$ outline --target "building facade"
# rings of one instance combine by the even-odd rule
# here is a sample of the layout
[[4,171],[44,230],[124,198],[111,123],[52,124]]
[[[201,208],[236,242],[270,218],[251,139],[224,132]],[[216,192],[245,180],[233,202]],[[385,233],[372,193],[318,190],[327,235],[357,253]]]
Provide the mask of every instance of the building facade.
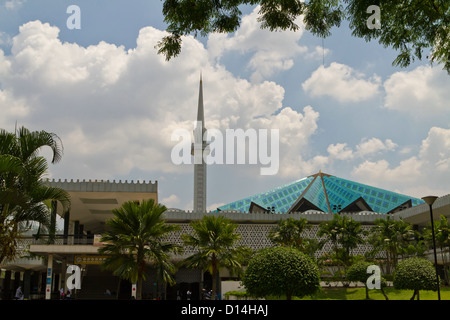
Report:
[[[4,299],[12,299],[17,288],[21,285],[26,299],[58,299],[60,289],[67,292],[67,279],[73,275],[67,272],[69,266],[76,266],[80,272],[81,288],[74,291],[74,297],[81,299],[129,299],[135,292],[132,284],[102,270],[101,263],[105,257],[99,254],[101,234],[106,231],[104,222],[113,217],[112,210],[127,201],[137,201],[152,199],[158,202],[158,182],[61,180],[50,180],[46,184],[67,190],[71,198],[71,207],[64,213],[58,203],[54,207],[52,214],[60,217],[62,231],[54,237],[29,235],[18,239],[22,254],[13,261],[9,261],[0,266],[0,296]],[[404,219],[419,228],[428,225],[430,220],[429,206],[420,199],[377,188],[320,172],[266,192],[247,197],[222,206],[211,212],[206,212],[206,170],[206,165],[202,156],[200,161],[194,164],[194,211],[168,209],[163,216],[168,223],[179,225],[181,230],[171,234],[168,240],[183,246],[180,235],[191,232],[190,222],[206,215],[224,215],[238,225],[237,232],[242,235],[241,243],[255,251],[272,245],[267,236],[280,220],[290,218],[298,219],[305,218],[312,227],[303,234],[307,238],[317,238],[317,231],[321,223],[331,220],[335,214],[349,216],[362,224],[363,228],[370,229],[376,219]],[[201,299],[202,291],[211,287],[211,277],[200,270],[179,269],[175,275],[176,286],[168,288],[157,279],[155,272],[151,273],[143,288],[143,298],[185,299],[187,290],[192,292],[192,299]],[[204,153],[208,146],[203,139],[205,129],[202,81],[200,77],[199,97],[197,112],[197,126],[194,132],[195,139],[192,148],[193,156]],[[440,215],[450,217],[450,194],[436,200],[433,206],[434,219],[439,219]],[[194,253],[187,247],[183,255],[173,256],[173,260],[178,261]],[[352,254],[363,254],[371,248],[361,245]],[[316,255],[320,255],[332,249],[328,243]],[[219,277],[223,280],[232,278],[226,271],[222,271]]]
[[[116,277],[110,272],[104,271],[100,268],[103,257],[97,253],[100,246],[99,237],[105,230],[105,221],[113,216],[111,210],[130,200],[153,199],[158,202],[157,182],[75,181],[53,181],[48,181],[49,185],[63,188],[71,194],[72,204],[68,212],[54,212],[63,218],[63,232],[57,235],[52,243],[48,243],[48,237],[42,236],[37,239],[33,237],[24,237],[21,242],[24,250],[31,259],[21,257],[2,266],[1,286],[3,289],[2,296],[5,300],[12,297],[16,288],[21,284],[26,297],[30,299],[59,299],[58,293],[61,288],[67,289],[67,279],[71,274],[66,272],[69,265],[79,266],[81,271],[81,289],[76,291],[76,297],[80,299],[129,299],[133,292],[132,284]],[[336,213],[310,209],[303,212],[276,213],[268,210],[253,211],[223,210],[211,212],[187,211],[168,209],[164,216],[167,222],[179,225],[181,230],[171,234],[169,241],[182,245],[180,235],[191,231],[189,223],[210,214],[226,216],[238,225],[237,231],[242,237],[241,244],[256,250],[272,245],[266,236],[280,219],[291,217],[295,219],[306,218],[313,228],[304,232],[306,238],[315,238],[320,223],[328,221],[336,214],[346,215],[361,223],[368,230],[377,218],[403,219],[419,227],[428,226],[430,218],[428,205],[422,203],[415,206],[391,213],[383,213],[371,211],[345,212]],[[210,287],[211,278],[200,270],[179,269],[176,275],[177,286],[167,289],[152,273],[144,285],[144,298],[151,299],[159,298],[168,299],[185,298],[185,293],[190,290],[195,298],[200,298],[202,289]],[[441,215],[450,216],[450,194],[437,199],[433,207],[433,214],[436,220]],[[369,249],[363,245],[354,250],[353,254],[362,254]],[[193,253],[187,249],[183,255],[172,257],[176,260],[180,260]],[[224,270],[220,276],[222,280],[230,279],[230,275]],[[330,250],[330,245],[326,245],[318,255]]]

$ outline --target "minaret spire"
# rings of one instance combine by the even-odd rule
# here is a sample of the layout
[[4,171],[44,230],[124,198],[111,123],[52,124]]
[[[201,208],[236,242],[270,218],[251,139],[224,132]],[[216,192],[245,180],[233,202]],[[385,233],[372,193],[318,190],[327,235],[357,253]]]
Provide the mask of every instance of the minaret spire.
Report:
[[202,73],[200,73],[199,95],[198,102],[197,121],[201,121],[202,123],[203,129],[204,127],[204,115],[203,96],[203,92],[202,77]]
[[200,73],[199,94],[198,102],[197,119],[196,125],[194,131],[194,142],[192,148],[192,153],[194,157],[194,191],[193,208],[195,212],[206,212],[206,164],[204,158],[205,151],[208,147],[206,141],[204,141],[205,125],[204,116],[203,93],[202,73]]

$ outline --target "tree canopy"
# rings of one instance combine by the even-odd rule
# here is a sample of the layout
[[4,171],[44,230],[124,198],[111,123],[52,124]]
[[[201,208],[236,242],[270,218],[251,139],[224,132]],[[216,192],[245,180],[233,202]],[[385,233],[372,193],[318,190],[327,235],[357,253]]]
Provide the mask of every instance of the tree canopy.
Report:
[[193,234],[183,234],[181,237],[185,245],[193,248],[197,251],[181,263],[189,268],[201,268],[211,274],[212,278],[212,292],[211,299],[215,301],[217,282],[217,276],[221,269],[226,268],[232,273],[239,274],[251,251],[250,249],[244,246],[238,246],[242,236],[236,232],[238,225],[223,216],[208,215],[199,220],[193,220],[190,224],[193,230]]
[[414,290],[411,300],[418,296],[419,290],[426,290],[437,291],[438,286],[435,273],[435,270],[432,262],[423,258],[416,257],[412,257],[398,263],[397,269],[394,274],[393,284],[395,289],[399,289]]
[[275,228],[270,232],[268,236],[269,240],[275,244],[283,246],[289,246],[298,248],[302,249],[304,245],[303,242],[303,237],[302,232],[306,229],[311,227],[307,225],[308,221],[304,218],[300,219],[295,219],[291,217],[285,220],[280,220]]
[[[422,60],[424,56],[434,63],[440,63],[450,74],[450,2],[446,0],[309,0],[302,1],[298,0],[271,1],[258,0],[165,0],[163,4],[163,13],[169,35],[165,37],[158,43],[159,53],[164,55],[167,61],[181,53],[182,35],[206,36],[211,33],[232,33],[240,27],[243,6],[259,6],[259,16],[258,20],[263,28],[273,31],[280,30],[286,30],[297,31],[304,24],[306,30],[319,37],[326,37],[331,35],[332,28],[340,26],[343,20],[348,20],[352,35],[369,41],[376,40],[385,47],[391,47],[400,52],[392,65],[407,67],[416,59]],[[380,27],[369,27],[368,20],[372,19],[373,13],[373,5],[379,8]],[[429,50],[429,54],[424,54],[424,50]]]
[[270,295],[280,296],[285,295],[287,300],[291,300],[292,296],[302,297],[317,293],[320,288],[320,280],[318,267],[310,258],[295,248],[289,247],[270,247],[261,250],[252,257],[245,272],[242,282],[250,295],[257,297],[264,297]]
[[62,142],[56,134],[43,131],[31,131],[24,127],[20,127],[12,133],[0,128],[0,262],[13,259],[17,253],[17,237],[34,225],[39,225],[40,230],[44,231],[48,230],[50,235],[54,234],[56,217],[55,211],[50,209],[58,200],[62,205],[64,210],[70,206],[70,195],[63,189],[46,185],[43,179],[48,169],[47,159],[38,154],[44,147],[49,147],[53,153],[51,163],[56,163],[61,160],[63,152]]
[[167,224],[163,218],[163,214],[167,208],[151,199],[139,202],[133,201],[128,201],[122,204],[122,206],[113,210],[114,217],[106,221],[106,224],[110,230],[102,234],[102,241],[107,243],[99,249],[99,253],[108,255],[103,264],[102,267],[108,270],[112,270],[114,274],[137,284],[137,299],[141,299],[142,293],[142,283],[146,278],[150,266],[156,268],[158,278],[162,279],[164,283],[175,284],[173,276],[176,268],[170,260],[172,254],[181,252],[181,247],[166,241],[165,238],[171,232],[178,230],[178,226]]
[[318,236],[324,236],[326,240],[330,241],[332,244],[336,259],[340,261],[345,266],[351,265],[352,261],[351,250],[357,248],[359,244],[363,244],[365,240],[364,239],[365,231],[363,230],[360,222],[356,221],[351,217],[335,214],[331,220],[320,224],[318,232]]

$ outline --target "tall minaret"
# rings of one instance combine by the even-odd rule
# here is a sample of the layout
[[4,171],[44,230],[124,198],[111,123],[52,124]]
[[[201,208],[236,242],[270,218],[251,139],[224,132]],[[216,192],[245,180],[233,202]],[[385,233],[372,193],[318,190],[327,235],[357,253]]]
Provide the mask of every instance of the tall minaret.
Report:
[[195,212],[206,212],[206,199],[207,175],[206,164],[203,155],[207,153],[208,149],[207,143],[203,139],[205,131],[206,131],[204,121],[203,93],[202,84],[202,75],[200,75],[199,95],[198,104],[198,108],[196,125],[194,131],[194,142],[192,146],[192,154],[194,157],[194,199],[193,208]]

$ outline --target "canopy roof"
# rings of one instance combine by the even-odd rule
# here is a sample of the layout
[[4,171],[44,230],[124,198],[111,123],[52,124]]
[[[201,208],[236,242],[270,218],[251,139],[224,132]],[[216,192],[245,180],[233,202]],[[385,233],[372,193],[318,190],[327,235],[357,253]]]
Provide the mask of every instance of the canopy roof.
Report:
[[371,186],[319,172],[315,174],[271,190],[242,199],[219,207],[218,211],[233,210],[247,212],[256,212],[269,211],[280,213],[303,212],[309,210],[317,210],[330,213],[343,212],[373,211],[380,213],[392,213],[398,211],[424,203],[424,201],[420,199]]

